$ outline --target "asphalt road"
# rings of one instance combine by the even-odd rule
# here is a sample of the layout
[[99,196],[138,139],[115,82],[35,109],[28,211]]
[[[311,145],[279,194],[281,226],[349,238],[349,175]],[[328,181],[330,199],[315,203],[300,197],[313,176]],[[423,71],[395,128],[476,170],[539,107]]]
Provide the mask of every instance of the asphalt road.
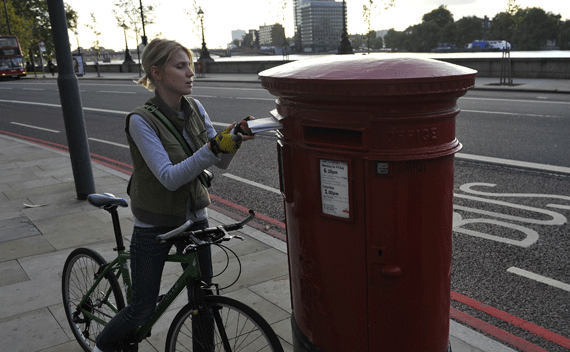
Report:
[[[570,335],[570,248],[567,237],[570,230],[567,219],[570,214],[570,191],[568,175],[523,170],[456,159],[452,280],[452,307],[490,325],[486,332],[492,335],[500,329],[513,336],[547,351],[568,351],[570,347],[562,347]],[[456,135],[464,147],[461,153],[568,167],[570,163],[570,108],[568,95],[471,91],[458,102],[462,111],[457,118]],[[80,86],[90,148],[93,158],[118,169],[129,171],[130,158],[124,133],[124,115],[152,95],[143,88],[126,82],[96,81],[81,81]],[[255,141],[245,143],[229,170],[217,171],[212,194],[281,221],[284,217],[279,186],[276,141],[272,133],[257,135]],[[64,146],[67,145],[56,81],[42,82],[11,81],[0,83],[0,130]],[[201,82],[194,89],[194,97],[203,103],[217,129],[250,115],[263,118],[275,107],[274,98],[257,84],[220,84]],[[521,351],[540,350],[527,347],[522,342]],[[284,232],[277,226],[268,224],[273,231]]]

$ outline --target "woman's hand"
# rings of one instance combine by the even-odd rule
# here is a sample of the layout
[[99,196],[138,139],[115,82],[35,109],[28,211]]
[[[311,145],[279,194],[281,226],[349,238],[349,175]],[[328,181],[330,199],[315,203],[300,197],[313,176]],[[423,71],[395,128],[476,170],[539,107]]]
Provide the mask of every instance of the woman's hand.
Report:
[[248,125],[247,121],[256,119],[252,116],[249,116],[238,123],[234,130],[234,134],[242,136],[242,140],[246,140],[253,139],[254,135]]

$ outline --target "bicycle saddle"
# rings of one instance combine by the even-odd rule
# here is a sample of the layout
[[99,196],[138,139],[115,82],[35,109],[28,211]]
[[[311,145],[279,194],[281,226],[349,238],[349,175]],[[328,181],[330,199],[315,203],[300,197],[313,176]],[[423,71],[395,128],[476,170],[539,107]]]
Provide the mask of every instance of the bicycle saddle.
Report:
[[125,199],[116,197],[112,194],[108,193],[104,193],[102,194],[92,194],[88,195],[87,200],[93,205],[97,207],[114,206],[128,207],[128,203]]

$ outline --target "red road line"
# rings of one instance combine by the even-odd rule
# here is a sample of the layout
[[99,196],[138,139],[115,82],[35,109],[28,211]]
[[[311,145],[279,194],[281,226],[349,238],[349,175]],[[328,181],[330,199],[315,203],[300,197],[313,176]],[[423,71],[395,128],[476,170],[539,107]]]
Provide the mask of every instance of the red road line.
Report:
[[92,153],[90,153],[91,156],[97,158],[111,162],[117,165],[125,167],[132,170],[133,168],[133,166],[127,163],[124,163],[107,157]]
[[519,327],[540,337],[566,348],[570,348],[570,339],[541,327],[537,325],[505,312],[476,300],[453,291],[451,291],[451,299],[467,305],[492,316],[502,320],[515,326]]
[[505,342],[526,352],[548,352],[548,351],[525,340],[496,327],[481,320],[473,317],[450,306],[450,313],[451,317],[467,324],[468,325],[497,338],[498,339]]
[[1,133],[9,135],[28,140],[43,146],[49,147],[55,150],[68,152],[68,147],[66,146],[51,142],[45,141],[38,139],[13,133],[11,132],[4,131],[0,131],[0,133]]

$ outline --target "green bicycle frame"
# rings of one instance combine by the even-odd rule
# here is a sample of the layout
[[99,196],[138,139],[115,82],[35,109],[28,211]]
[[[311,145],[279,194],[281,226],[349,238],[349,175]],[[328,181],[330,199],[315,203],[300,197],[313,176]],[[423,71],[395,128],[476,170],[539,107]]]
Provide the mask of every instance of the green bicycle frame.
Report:
[[[152,327],[183,290],[189,280],[200,277],[200,270],[195,250],[187,254],[172,254],[167,256],[166,262],[185,263],[189,265],[164,296],[157,306],[156,310],[149,321],[144,325],[138,328],[136,332],[136,337],[139,342],[146,338]],[[113,274],[118,279],[122,276],[127,298],[127,304],[131,303],[132,291],[130,273],[128,265],[128,261],[131,253],[124,250],[118,250],[118,256],[112,261],[104,266],[102,271],[98,272],[98,276],[92,286],[79,303],[79,307],[82,307],[104,277],[109,273]],[[83,308],[80,308],[81,312],[87,317],[102,325],[106,325],[108,323]],[[113,289],[110,286],[105,294],[104,302],[113,312],[118,313],[118,309],[108,301]]]

